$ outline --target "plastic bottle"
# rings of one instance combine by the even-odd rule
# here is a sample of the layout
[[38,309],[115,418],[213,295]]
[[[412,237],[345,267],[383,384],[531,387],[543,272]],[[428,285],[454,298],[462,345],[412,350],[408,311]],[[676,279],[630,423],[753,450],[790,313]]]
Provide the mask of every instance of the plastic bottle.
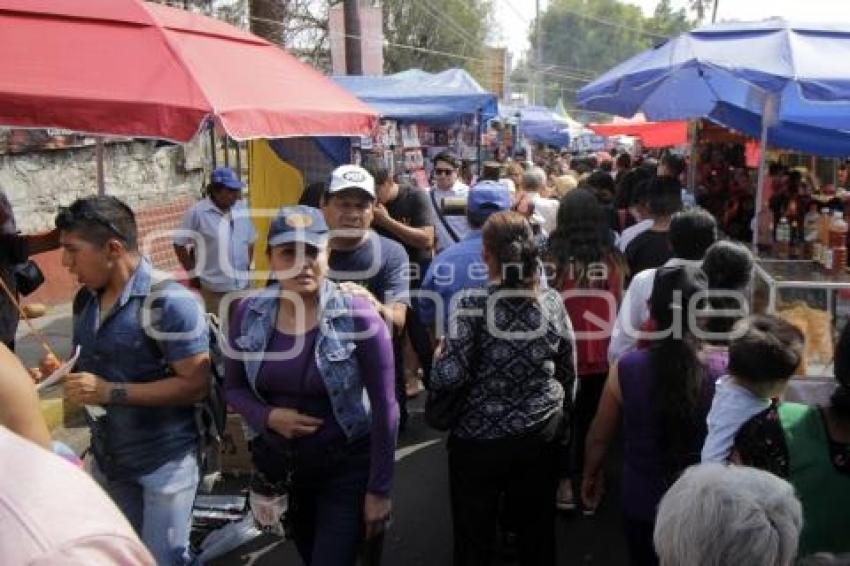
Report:
[[829,229],[831,221],[829,213],[829,208],[825,207],[821,209],[821,215],[819,220],[817,241],[820,252],[819,264],[826,269],[827,259],[827,251],[829,247]]
[[781,259],[788,259],[790,250],[791,228],[786,217],[782,217],[776,231],[776,246],[777,256]]
[[832,268],[829,272],[834,275],[842,274],[846,271],[847,265],[847,241],[848,225],[843,216],[842,211],[835,211],[830,228],[830,248],[832,251]]
[[829,244],[831,248],[846,247],[847,241],[848,224],[844,219],[842,211],[835,211],[830,225],[829,238]]
[[817,261],[816,252],[816,247],[820,217],[816,205],[811,205],[804,219],[804,228],[803,232],[804,246],[804,254],[806,259]]
[[769,252],[773,246],[773,238],[774,218],[772,210],[767,206],[765,205],[759,213],[757,219],[758,241],[758,246],[761,251]]

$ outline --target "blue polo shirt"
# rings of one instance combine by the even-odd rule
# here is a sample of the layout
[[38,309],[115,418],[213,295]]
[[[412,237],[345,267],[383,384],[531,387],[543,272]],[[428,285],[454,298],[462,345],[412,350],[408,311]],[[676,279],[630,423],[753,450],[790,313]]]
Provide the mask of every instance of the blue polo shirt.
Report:
[[435,324],[438,306],[442,307],[443,319],[440,330],[444,330],[448,320],[452,297],[458,292],[465,290],[485,287],[489,277],[482,255],[482,230],[474,230],[466,235],[462,240],[441,252],[432,262],[421,284],[421,290],[436,292],[441,298],[441,306],[426,297],[417,297],[420,320],[427,325]]
[[[100,325],[99,302],[95,293],[85,290],[81,308],[75,314],[73,324],[73,344],[82,347],[76,370],[90,372],[110,382],[123,383],[150,383],[168,377],[168,364],[208,351],[209,331],[201,308],[196,298],[180,284],[172,281],[158,285],[151,300],[146,304],[155,275],[150,262],[144,257],[127,283],[119,299]],[[95,453],[103,455],[107,461],[98,461],[98,467],[112,479],[135,478],[150,473],[170,461],[184,456],[196,447],[198,442],[194,407],[149,407],[107,404],[103,426],[94,426],[92,443],[97,445]],[[162,336],[150,337],[142,323],[149,322]],[[150,307],[150,320],[146,321],[142,314],[142,306]]]

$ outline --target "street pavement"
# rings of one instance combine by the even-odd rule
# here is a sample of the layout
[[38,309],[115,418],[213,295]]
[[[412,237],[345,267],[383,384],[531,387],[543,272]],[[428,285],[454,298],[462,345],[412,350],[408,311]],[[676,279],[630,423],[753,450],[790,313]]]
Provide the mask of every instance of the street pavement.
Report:
[[[393,499],[393,523],[387,534],[383,564],[390,566],[451,566],[452,542],[446,445],[444,435],[429,428],[422,419],[423,395],[410,403],[411,418],[407,430],[401,434],[397,451]],[[609,460],[608,485],[609,492],[595,516],[587,517],[574,513],[560,515],[557,522],[558,565],[577,566],[617,566],[627,564],[627,555],[621,525],[619,477],[621,450],[618,446]],[[296,565],[301,563],[291,542],[282,542],[272,537],[264,535],[213,562],[211,566],[276,565]],[[70,305],[54,308],[46,317],[33,321],[61,357],[70,353]],[[16,350],[26,365],[35,365],[41,356],[41,346],[23,327],[19,333]],[[59,421],[53,431],[55,437],[66,442],[79,453],[87,446],[88,437],[86,429],[64,429]],[[516,563],[505,559],[498,566],[505,566]],[[55,398],[61,393],[54,391],[49,396]]]

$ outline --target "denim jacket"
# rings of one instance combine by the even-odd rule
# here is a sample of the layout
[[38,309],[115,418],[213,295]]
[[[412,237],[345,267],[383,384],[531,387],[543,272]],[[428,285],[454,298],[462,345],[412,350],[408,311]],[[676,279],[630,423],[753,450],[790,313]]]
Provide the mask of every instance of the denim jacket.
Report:
[[[357,346],[355,339],[356,331],[349,298],[343,294],[335,283],[325,280],[320,291],[319,333],[314,352],[316,363],[330,398],[334,415],[349,441],[357,439],[368,433],[371,423],[371,413],[369,400],[361,379],[359,365],[354,352]],[[279,284],[273,284],[245,299],[244,311],[239,334],[235,341],[236,349],[248,355],[243,362],[247,379],[257,397],[263,399],[257,388],[257,379],[262,362],[261,355],[266,349],[272,337],[276,319],[280,289]]]

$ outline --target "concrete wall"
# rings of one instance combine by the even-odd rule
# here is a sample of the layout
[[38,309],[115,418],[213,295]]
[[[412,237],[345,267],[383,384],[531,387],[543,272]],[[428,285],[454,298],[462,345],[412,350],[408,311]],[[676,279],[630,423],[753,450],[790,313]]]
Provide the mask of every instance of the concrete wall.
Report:
[[[107,194],[117,196],[129,204],[137,214],[141,243],[150,231],[174,228],[179,224],[185,211],[199,198],[205,174],[197,147],[169,146],[157,147],[150,140],[106,144],[105,173]],[[0,186],[12,204],[19,230],[26,234],[51,228],[58,206],[68,205],[78,198],[96,193],[96,165],[94,148],[78,148],[0,156]],[[79,285],[61,265],[61,252],[55,251],[39,255],[34,258],[45,273],[47,282],[26,300],[54,304],[70,301]],[[160,238],[152,247],[149,254],[157,268],[180,273],[169,240]]]

